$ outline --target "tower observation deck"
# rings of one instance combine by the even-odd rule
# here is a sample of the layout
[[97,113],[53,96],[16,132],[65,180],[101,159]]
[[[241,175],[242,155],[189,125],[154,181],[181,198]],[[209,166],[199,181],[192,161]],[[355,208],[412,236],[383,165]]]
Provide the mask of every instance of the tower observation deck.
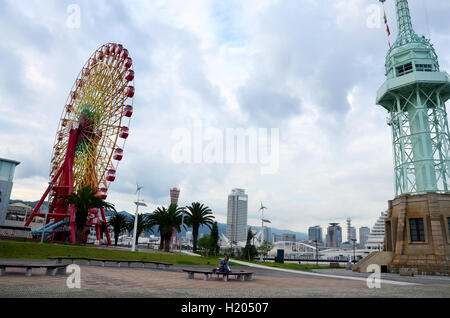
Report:
[[376,103],[386,109],[389,113],[388,124],[392,130],[396,197],[406,194],[424,194],[429,192],[442,193],[450,193],[449,186],[450,181],[449,166],[450,162],[449,153],[449,129],[445,103],[450,97],[450,76],[445,72],[440,71],[438,59],[434,48],[429,39],[422,36],[417,35],[413,28],[410,12],[407,0],[396,0],[396,6],[398,26],[398,37],[387,53],[385,65],[387,79],[378,91]]

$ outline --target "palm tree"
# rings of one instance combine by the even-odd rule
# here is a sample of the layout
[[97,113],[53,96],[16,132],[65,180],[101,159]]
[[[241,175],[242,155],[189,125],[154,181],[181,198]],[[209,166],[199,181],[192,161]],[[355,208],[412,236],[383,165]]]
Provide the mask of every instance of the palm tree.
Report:
[[109,219],[108,225],[113,227],[115,246],[119,245],[118,244],[118,240],[119,236],[122,232],[128,228],[128,225],[126,216],[122,214],[115,212],[114,212],[113,216]]
[[182,216],[184,209],[172,203],[167,209],[164,207],[158,207],[154,212],[154,213],[148,216],[148,222],[149,226],[158,226],[158,230],[160,234],[161,239],[160,244],[160,249],[164,249],[165,251],[169,251],[170,240],[174,229],[177,231],[181,231]]
[[197,246],[197,241],[199,230],[200,225],[207,225],[210,230],[214,222],[214,218],[209,207],[203,205],[198,202],[195,202],[190,205],[192,206],[187,206],[188,211],[186,211],[187,216],[186,220],[186,224],[192,227],[193,243],[193,249],[195,253]]
[[111,210],[116,211],[113,204],[109,203],[97,196],[97,192],[92,189],[90,185],[87,185],[70,195],[60,197],[66,200],[66,205],[74,204],[76,211],[75,215],[76,229],[76,243],[78,244],[82,243],[83,239],[83,234],[86,229],[86,224],[90,209],[101,208],[107,209]]
[[[135,243],[137,244],[138,243],[138,239],[140,235],[144,230],[148,230],[152,232],[153,232],[151,228],[152,227],[149,223],[147,219],[148,219],[148,215],[146,214],[138,214],[137,224],[136,239]],[[135,216],[133,215],[128,219],[127,226],[128,231],[133,231],[134,229]]]

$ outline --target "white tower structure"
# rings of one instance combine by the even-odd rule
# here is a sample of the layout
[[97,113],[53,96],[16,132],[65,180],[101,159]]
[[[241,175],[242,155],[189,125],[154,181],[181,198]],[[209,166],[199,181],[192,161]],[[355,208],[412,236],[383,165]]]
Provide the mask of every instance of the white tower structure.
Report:
[[381,214],[378,220],[377,220],[370,233],[365,247],[370,250],[381,250],[383,249],[383,245],[385,230],[385,222],[384,222],[387,216],[387,212],[381,212]]

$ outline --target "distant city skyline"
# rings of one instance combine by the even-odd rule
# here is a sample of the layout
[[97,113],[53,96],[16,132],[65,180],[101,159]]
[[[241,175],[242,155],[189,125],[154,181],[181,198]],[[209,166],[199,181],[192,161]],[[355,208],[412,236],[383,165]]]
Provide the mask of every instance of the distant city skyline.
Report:
[[[305,229],[301,228],[298,229],[280,226],[276,226],[268,225],[269,228],[275,227],[273,228],[279,228],[283,230],[289,230],[295,232],[303,233],[307,236],[311,226],[307,226]],[[312,227],[319,226],[322,230],[322,241],[326,242],[326,229],[330,222],[326,222],[322,224],[317,224]],[[253,223],[248,222],[247,226],[250,226],[256,228],[261,228],[261,220],[256,218],[252,218],[251,220]],[[213,214],[218,222],[223,224],[227,224],[227,220],[224,216]],[[366,224],[361,227],[367,227],[370,229],[374,226],[375,222],[378,220],[379,212],[373,224]],[[11,200],[25,201],[30,202],[37,202],[37,200],[33,201],[23,200],[19,198],[11,198]],[[341,221],[339,223],[343,223],[348,218],[343,218],[341,219],[333,219],[333,221]],[[345,228],[341,228],[343,235],[347,236],[347,229]],[[132,215],[136,212],[129,210],[124,210],[121,211],[125,211]],[[142,213],[149,213],[153,212],[153,210],[149,210]],[[360,227],[361,226],[357,226],[359,230]],[[45,200],[44,204],[45,206],[46,202]],[[155,209],[157,207],[155,204]]]

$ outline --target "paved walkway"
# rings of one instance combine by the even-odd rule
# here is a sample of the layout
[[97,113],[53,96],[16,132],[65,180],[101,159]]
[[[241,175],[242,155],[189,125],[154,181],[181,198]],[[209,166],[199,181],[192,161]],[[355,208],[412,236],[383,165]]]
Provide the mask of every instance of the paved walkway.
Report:
[[[256,268],[260,268],[268,270],[280,271],[284,272],[291,273],[298,275],[315,276],[336,279],[340,279],[358,281],[362,281],[367,282],[367,277],[350,276],[348,275],[345,276],[341,275],[329,274],[325,274],[314,272],[309,271],[293,270],[261,265],[242,261],[234,260],[229,260],[238,264]],[[404,286],[413,286],[418,285],[417,283],[389,280],[385,279],[381,279],[379,283],[386,284],[390,284]]]
[[[124,267],[118,268],[113,265],[105,267],[81,265],[81,289],[69,289],[66,284],[68,276],[46,276],[44,269],[33,270],[33,277],[25,277],[24,269],[7,269],[5,276],[0,277],[0,297],[154,297],[177,298],[238,298],[317,297],[450,297],[450,282],[443,280],[423,280],[415,281],[408,277],[403,278],[398,282],[417,283],[413,286],[401,284],[382,283],[379,289],[368,289],[364,276],[357,279],[350,279],[344,276],[342,270],[338,275],[286,270],[282,271],[264,266],[251,267],[255,278],[251,281],[240,281],[232,279],[226,282],[215,277],[205,282],[201,274],[193,279],[187,279],[187,274],[182,272],[182,268],[213,268],[211,266],[174,265],[170,270],[157,270],[151,267],[143,269],[136,265],[131,268]],[[249,269],[249,267],[233,266],[233,270]]]

